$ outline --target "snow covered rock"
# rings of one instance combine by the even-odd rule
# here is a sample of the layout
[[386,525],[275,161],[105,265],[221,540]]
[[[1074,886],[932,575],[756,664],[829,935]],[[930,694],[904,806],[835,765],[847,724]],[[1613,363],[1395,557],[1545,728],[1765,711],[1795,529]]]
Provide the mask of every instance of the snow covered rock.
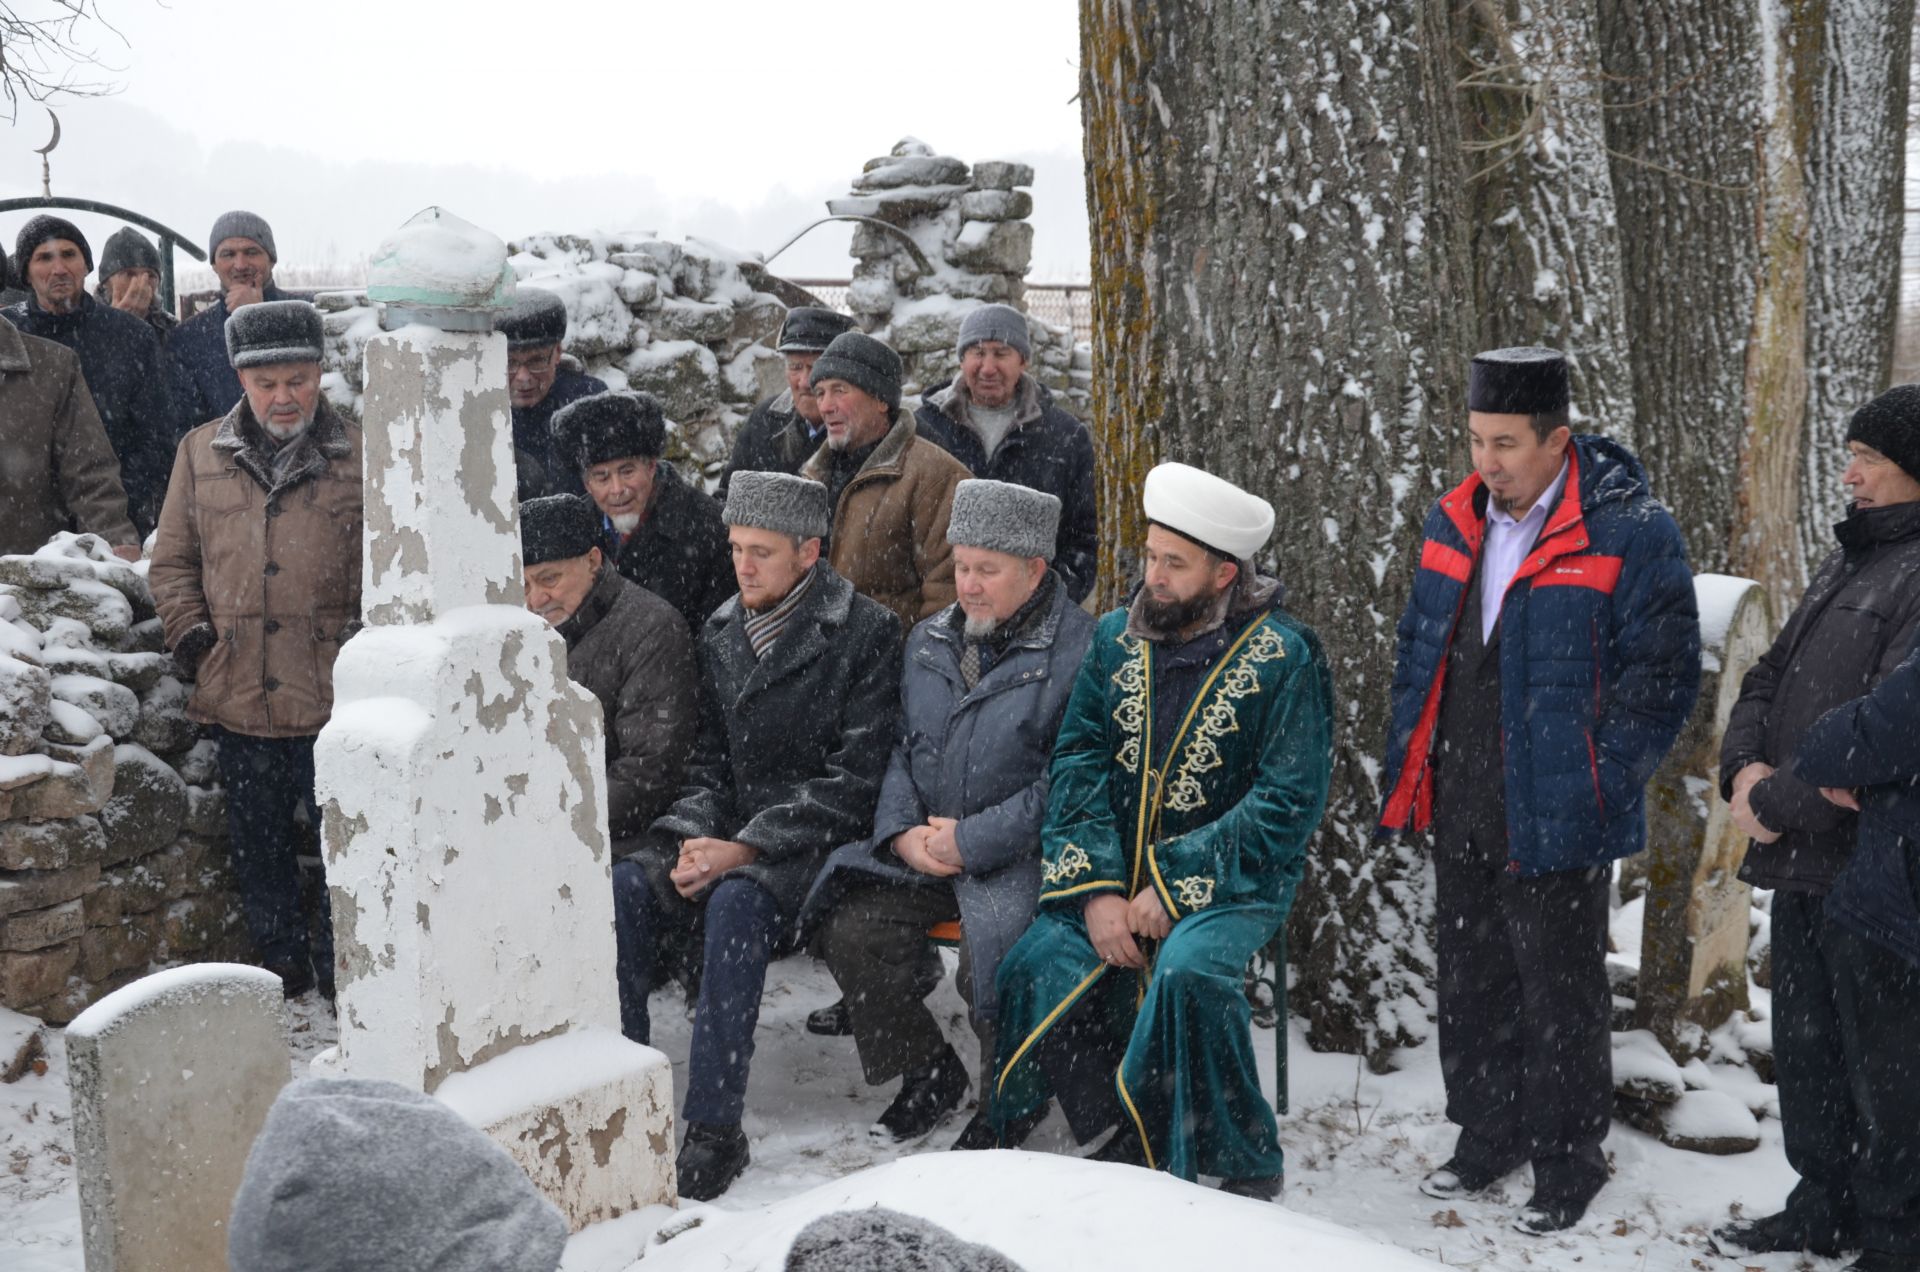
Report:
[[1663,1143],[1682,1150],[1717,1155],[1729,1155],[1750,1152],[1760,1147],[1759,1128],[1751,1111],[1732,1095],[1719,1091],[1698,1090],[1685,1092],[1681,1098],[1662,1112],[1660,1136]]
[[130,736],[139,717],[139,699],[133,690],[97,676],[77,674],[54,675],[50,688],[52,696],[86,712],[94,718],[105,732],[115,737]]
[[1615,1089],[1619,1094],[1664,1106],[1678,1102],[1686,1092],[1683,1074],[1654,1034],[1646,1030],[1614,1034],[1612,1065]]
[[45,669],[8,656],[0,656],[0,756],[17,756],[33,751],[51,718],[51,677]]
[[111,864],[160,851],[177,837],[187,814],[187,786],[178,774],[144,747],[131,743],[115,746],[113,793],[100,814],[107,839],[107,862]]

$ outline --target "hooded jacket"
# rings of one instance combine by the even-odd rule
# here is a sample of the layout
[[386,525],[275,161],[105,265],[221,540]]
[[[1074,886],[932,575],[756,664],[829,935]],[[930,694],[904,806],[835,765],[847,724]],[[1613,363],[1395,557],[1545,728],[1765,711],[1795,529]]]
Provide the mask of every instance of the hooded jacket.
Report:
[[[1644,468],[1624,447],[1598,436],[1574,436],[1565,490],[1505,593],[1500,620],[1501,726],[1509,870],[1525,876],[1589,868],[1638,852],[1645,844],[1644,787],[1689,717],[1701,680],[1700,632],[1694,585],[1679,527],[1651,494]],[[1484,541],[1489,493],[1477,472],[1437,502],[1428,515],[1411,594],[1399,624],[1380,830],[1388,834],[1428,830],[1432,818],[1434,744],[1449,652]]]

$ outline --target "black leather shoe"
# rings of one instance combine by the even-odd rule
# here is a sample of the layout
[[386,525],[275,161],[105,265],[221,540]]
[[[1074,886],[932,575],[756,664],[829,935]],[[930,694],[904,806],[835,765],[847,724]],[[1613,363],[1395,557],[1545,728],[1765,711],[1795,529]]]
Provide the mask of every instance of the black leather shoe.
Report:
[[1838,1230],[1819,1234],[1797,1216],[1786,1210],[1775,1214],[1749,1219],[1736,1220],[1713,1229],[1710,1235],[1710,1245],[1716,1253],[1729,1258],[1780,1252],[1807,1252],[1827,1256],[1837,1255],[1851,1244]]
[[950,1148],[956,1151],[972,1151],[999,1148],[1015,1149],[1021,1147],[1047,1116],[1050,1106],[1044,1102],[1036,1111],[1010,1124],[1004,1134],[996,1134],[984,1108],[974,1114]]
[[1219,1187],[1222,1192],[1251,1199],[1270,1202],[1278,1199],[1284,1188],[1284,1175],[1223,1179]]
[[747,1137],[738,1125],[726,1126],[689,1122],[686,1136],[676,1161],[679,1195],[683,1198],[700,1201],[709,1201],[724,1193],[743,1172],[750,1160]]
[[810,1012],[805,1019],[805,1027],[808,1033],[823,1036],[837,1037],[852,1036],[850,1013],[843,998],[830,1005]]
[[950,1047],[929,1066],[905,1075],[899,1092],[873,1128],[876,1136],[902,1142],[923,1138],[963,1102],[969,1084],[966,1068]]

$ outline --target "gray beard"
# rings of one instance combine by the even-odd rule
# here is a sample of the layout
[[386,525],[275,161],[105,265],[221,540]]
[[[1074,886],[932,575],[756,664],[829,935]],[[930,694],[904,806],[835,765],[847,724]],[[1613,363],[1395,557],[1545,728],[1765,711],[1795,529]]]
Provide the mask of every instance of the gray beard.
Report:
[[637,513],[630,513],[610,517],[609,519],[615,530],[622,534],[629,534],[640,524],[641,516]]
[[292,442],[304,434],[312,423],[312,415],[302,417],[298,424],[284,428],[276,426],[270,422],[262,421],[261,426],[264,432],[277,444],[283,446]]
[[1002,621],[991,617],[976,618],[967,615],[964,619],[963,631],[967,639],[977,641],[992,636],[1002,625]]

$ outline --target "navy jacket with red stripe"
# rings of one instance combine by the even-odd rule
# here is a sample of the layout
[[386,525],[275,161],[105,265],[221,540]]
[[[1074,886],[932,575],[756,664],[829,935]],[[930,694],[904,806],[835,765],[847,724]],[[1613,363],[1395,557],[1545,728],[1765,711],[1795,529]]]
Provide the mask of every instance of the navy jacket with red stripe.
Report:
[[[1503,747],[1510,869],[1527,876],[1592,867],[1638,852],[1645,844],[1644,787],[1687,720],[1699,690],[1701,666],[1699,622],[1693,580],[1680,530],[1667,510],[1652,497],[1644,468],[1625,448],[1599,436],[1575,436],[1566,490],[1506,592],[1500,617],[1501,733],[1484,744]],[[1435,731],[1451,641],[1461,620],[1468,585],[1484,541],[1487,491],[1477,473],[1438,501],[1428,515],[1413,591],[1399,625],[1381,832],[1425,831],[1431,820]]]

